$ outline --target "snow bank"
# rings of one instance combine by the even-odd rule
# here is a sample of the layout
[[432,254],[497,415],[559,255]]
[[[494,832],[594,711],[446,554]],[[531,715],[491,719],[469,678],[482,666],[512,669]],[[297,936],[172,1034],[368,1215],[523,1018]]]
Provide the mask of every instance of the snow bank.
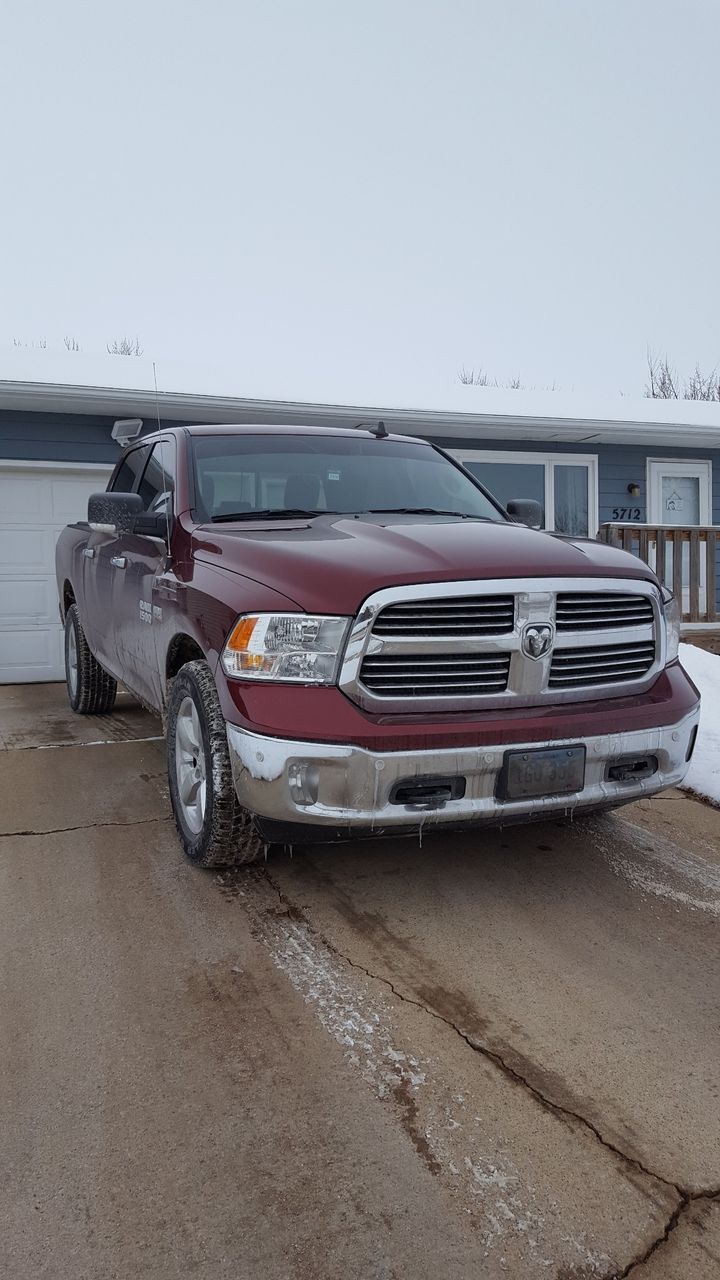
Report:
[[720,656],[709,653],[693,645],[680,644],[680,657],[682,664],[700,691],[702,698],[700,726],[694,756],[683,786],[700,794],[720,805]]

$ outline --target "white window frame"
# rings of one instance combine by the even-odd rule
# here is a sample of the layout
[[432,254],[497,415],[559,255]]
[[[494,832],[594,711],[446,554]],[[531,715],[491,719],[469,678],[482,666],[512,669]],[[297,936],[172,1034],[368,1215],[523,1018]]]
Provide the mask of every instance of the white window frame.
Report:
[[648,524],[662,527],[662,475],[670,471],[688,478],[697,478],[699,482],[699,524],[686,527],[706,527],[712,525],[712,463],[710,459],[664,458],[648,458],[646,466],[647,520]]
[[468,449],[453,449],[448,451],[461,463],[477,461],[483,462],[526,463],[544,466],[544,490],[545,528],[554,531],[555,502],[554,465],[585,466],[588,470],[588,537],[593,538],[597,536],[599,520],[598,469],[598,456],[593,454],[576,454]]

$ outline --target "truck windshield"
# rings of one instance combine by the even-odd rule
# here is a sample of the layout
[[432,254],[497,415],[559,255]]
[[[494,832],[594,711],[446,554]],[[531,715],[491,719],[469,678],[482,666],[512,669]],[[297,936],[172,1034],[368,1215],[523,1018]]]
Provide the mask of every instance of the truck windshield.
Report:
[[273,514],[321,515],[325,512],[355,514],[374,512],[436,513],[503,522],[503,511],[468,477],[429,445],[375,438],[334,436],[329,431],[327,436],[224,434],[192,437],[195,474],[196,508],[201,519],[218,520],[271,518]]

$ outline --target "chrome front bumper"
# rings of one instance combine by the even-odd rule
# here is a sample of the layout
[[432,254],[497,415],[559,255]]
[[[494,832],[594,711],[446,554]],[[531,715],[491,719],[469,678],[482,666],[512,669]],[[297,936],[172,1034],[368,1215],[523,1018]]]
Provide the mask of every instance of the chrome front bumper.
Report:
[[[355,829],[393,830],[467,823],[499,824],[521,819],[615,806],[680,783],[688,768],[686,757],[699,713],[697,709],[673,726],[624,733],[519,744],[401,752],[374,753],[356,746],[297,741],[261,736],[228,724],[228,737],[235,787],[241,805],[257,816],[280,824]],[[506,751],[531,751],[543,746],[554,748],[582,744],[586,747],[585,785],[580,792],[505,802],[496,799],[496,788]],[[396,784],[427,776],[464,777],[466,794],[460,799],[450,799],[437,809],[392,802],[391,795]],[[607,779],[607,768],[625,757],[655,755],[659,767],[652,776],[622,782]]]

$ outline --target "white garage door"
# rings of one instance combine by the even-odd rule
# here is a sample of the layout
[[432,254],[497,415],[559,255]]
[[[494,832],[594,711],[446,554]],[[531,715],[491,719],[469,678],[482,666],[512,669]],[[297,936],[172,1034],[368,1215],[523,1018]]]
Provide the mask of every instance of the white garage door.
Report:
[[111,467],[56,464],[39,467],[21,463],[15,466],[0,461],[0,683],[59,680],[64,678],[63,637],[59,621],[55,566],[55,547],[57,536],[67,523],[87,518],[87,499],[90,493],[104,489],[111,471]]

